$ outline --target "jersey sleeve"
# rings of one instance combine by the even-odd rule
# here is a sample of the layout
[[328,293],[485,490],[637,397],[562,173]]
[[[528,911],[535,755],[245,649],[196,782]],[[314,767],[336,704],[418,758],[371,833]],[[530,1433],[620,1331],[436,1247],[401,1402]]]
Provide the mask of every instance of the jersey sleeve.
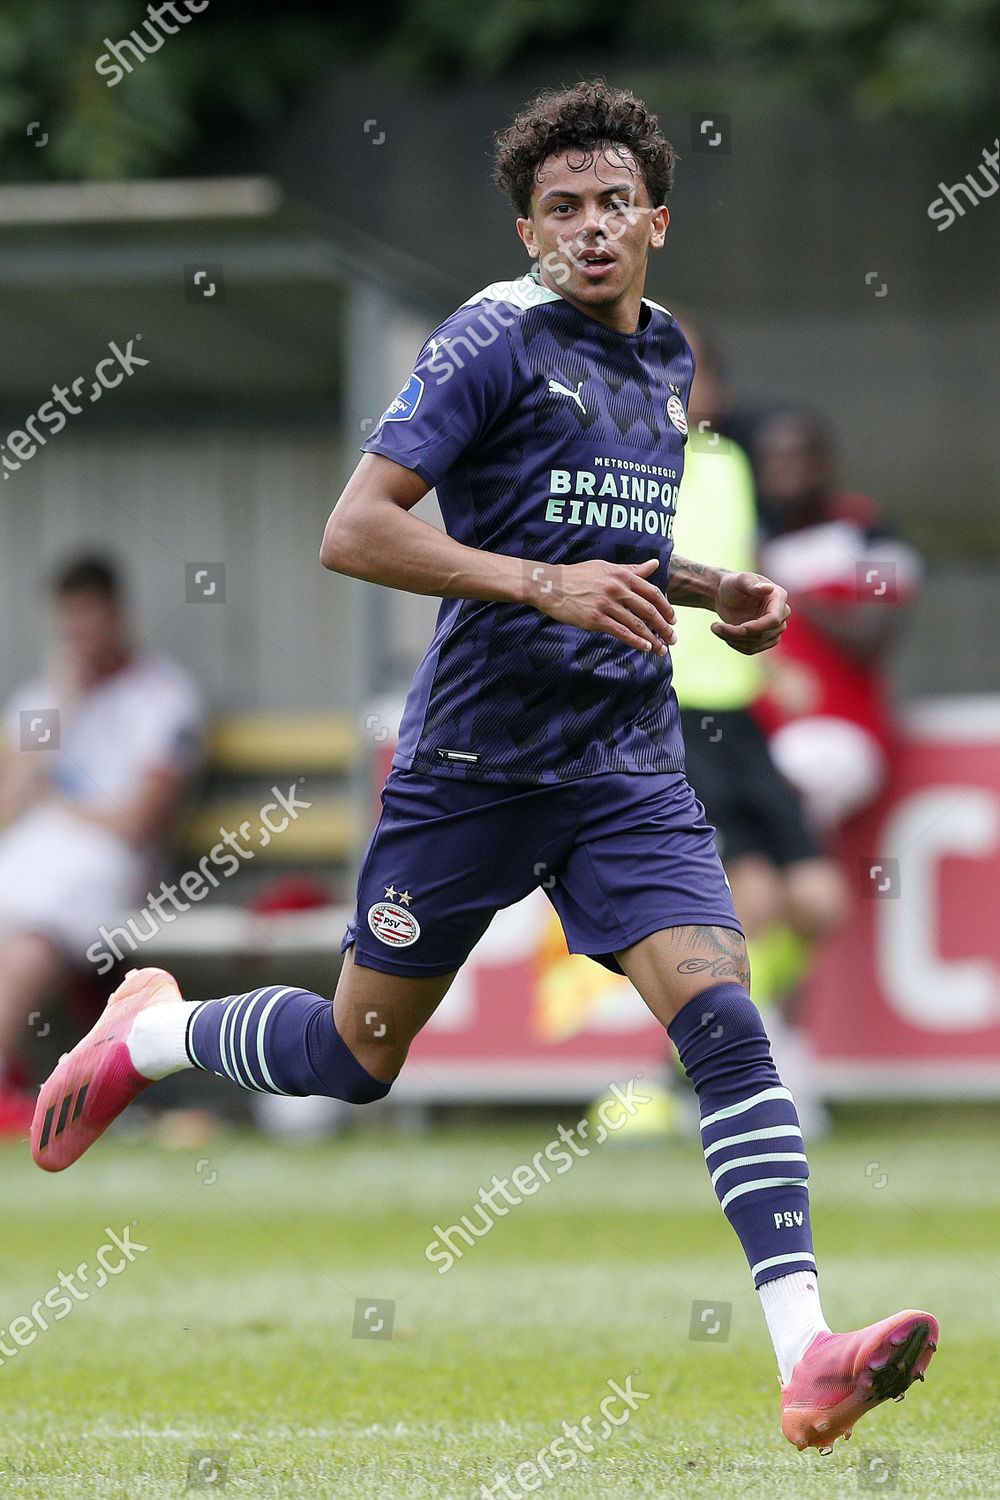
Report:
[[483,306],[462,310],[433,334],[423,347],[411,375],[362,446],[362,451],[377,453],[417,473],[433,488],[452,466],[478,442],[498,415],[510,404],[514,383],[513,357],[506,323]]

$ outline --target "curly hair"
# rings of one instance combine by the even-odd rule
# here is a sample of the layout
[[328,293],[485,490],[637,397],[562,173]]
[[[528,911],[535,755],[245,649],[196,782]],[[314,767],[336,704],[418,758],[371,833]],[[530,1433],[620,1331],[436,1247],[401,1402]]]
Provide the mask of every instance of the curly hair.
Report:
[[653,205],[660,205],[671,188],[677,155],[660,130],[657,117],[631,92],[611,88],[603,79],[579,82],[570,89],[542,91],[522,109],[508,128],[496,136],[494,182],[507,194],[519,216],[528,217],[537,168],[548,158],[570,149],[584,153],[575,170],[585,169],[604,148],[617,146],[628,151],[638,163]]

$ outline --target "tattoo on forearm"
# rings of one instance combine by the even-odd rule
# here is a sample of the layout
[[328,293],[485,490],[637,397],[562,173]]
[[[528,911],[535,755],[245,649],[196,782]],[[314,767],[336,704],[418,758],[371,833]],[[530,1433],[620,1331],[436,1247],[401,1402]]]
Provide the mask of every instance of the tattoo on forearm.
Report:
[[668,575],[667,596],[670,603],[709,608],[713,606],[723,571],[713,566],[701,563],[673,554],[670,560]]

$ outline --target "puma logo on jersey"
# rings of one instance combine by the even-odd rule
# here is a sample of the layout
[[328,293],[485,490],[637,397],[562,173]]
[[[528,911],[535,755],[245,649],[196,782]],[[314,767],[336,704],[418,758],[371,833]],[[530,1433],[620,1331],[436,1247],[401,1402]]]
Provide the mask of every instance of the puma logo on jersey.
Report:
[[586,379],[580,381],[576,389],[572,390],[554,378],[550,378],[547,389],[552,393],[568,396],[578,404],[582,413],[586,416],[586,409],[582,401],[580,393]]

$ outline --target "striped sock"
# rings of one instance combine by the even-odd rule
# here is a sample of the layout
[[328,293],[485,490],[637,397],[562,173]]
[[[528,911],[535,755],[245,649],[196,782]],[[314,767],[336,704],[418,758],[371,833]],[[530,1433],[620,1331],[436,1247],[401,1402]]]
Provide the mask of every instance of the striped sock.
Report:
[[385,1097],[392,1085],[370,1075],[357,1060],[335,1028],[331,1002],[311,992],[290,987],[272,986],[240,995],[202,1002],[189,1007],[186,1031],[186,1050],[193,1066],[225,1076],[243,1089],[296,1096],[319,1095],[361,1103]]
[[732,982],[711,987],[694,998],[677,1015],[667,1029],[699,1097],[702,1142],[713,1185],[725,1213],[742,1244],[756,1285],[800,1271],[817,1271],[812,1242],[807,1185],[808,1166],[794,1101],[775,1070],[763,1023],[746,990]]

